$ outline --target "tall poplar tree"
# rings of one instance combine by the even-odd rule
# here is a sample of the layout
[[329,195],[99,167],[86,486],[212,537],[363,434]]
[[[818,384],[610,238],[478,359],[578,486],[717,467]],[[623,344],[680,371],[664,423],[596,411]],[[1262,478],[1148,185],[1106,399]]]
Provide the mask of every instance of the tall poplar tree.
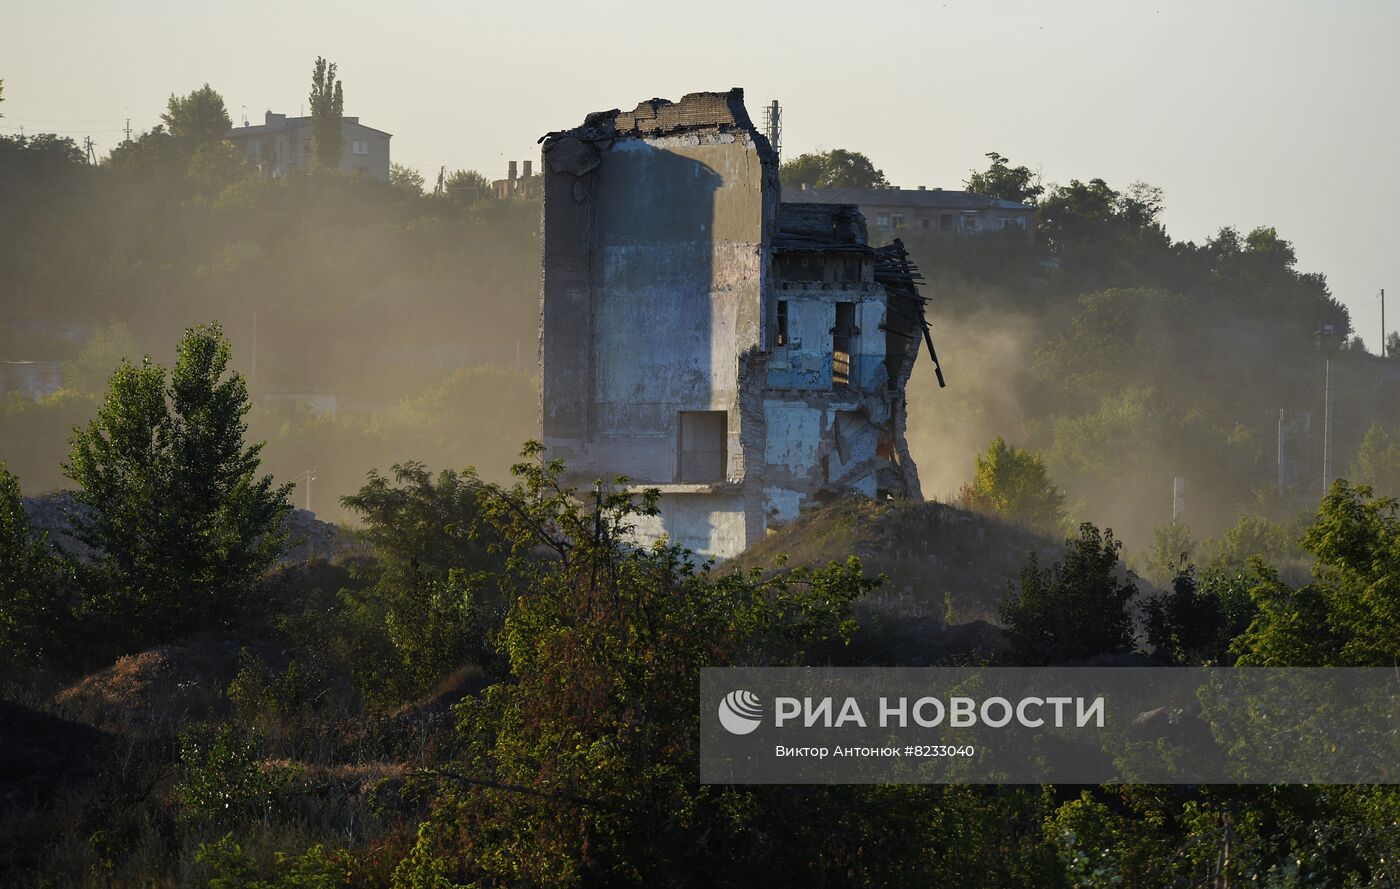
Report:
[[343,149],[343,132],[342,123],[344,106],[342,84],[336,77],[336,64],[318,56],[313,71],[313,82],[309,98],[312,121],[312,154],[314,168],[332,170],[338,169]]

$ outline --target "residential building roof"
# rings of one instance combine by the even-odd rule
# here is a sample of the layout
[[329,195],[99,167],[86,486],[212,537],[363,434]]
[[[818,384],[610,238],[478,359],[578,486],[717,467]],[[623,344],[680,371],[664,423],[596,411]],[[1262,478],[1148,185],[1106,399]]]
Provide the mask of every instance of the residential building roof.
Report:
[[962,191],[938,189],[922,189],[826,187],[801,189],[784,188],[781,199],[786,203],[850,204],[868,206],[899,207],[930,210],[1011,210],[1034,211],[1032,206]]
[[[249,125],[233,127],[226,136],[230,138],[252,137],[284,132],[288,130],[309,126],[312,118],[310,116],[288,117],[278,120],[271,120],[275,116],[269,113],[270,122],[260,125]],[[390,133],[362,124],[357,117],[342,117],[343,123],[356,125],[368,130],[392,137]]]

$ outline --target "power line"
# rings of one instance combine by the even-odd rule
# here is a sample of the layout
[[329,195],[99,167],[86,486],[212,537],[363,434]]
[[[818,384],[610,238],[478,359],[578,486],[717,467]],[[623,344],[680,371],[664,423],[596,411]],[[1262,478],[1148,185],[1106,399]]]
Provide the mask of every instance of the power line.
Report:
[[117,123],[123,119],[71,119],[67,120],[55,119],[38,119],[19,117],[5,113],[4,118],[10,120],[16,120],[28,123],[50,123],[73,124],[100,123]]
[[7,124],[0,124],[0,129],[4,129],[19,132],[27,130],[58,135],[87,134],[96,133],[114,133],[123,132],[123,128],[111,129],[93,129],[85,128],[54,130],[45,128],[27,127],[23,125],[17,126],[11,126]]

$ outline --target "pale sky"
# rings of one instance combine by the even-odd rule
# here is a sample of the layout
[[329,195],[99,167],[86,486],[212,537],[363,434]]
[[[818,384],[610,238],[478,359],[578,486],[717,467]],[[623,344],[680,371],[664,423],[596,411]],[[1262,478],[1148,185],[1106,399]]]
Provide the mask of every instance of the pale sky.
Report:
[[313,60],[320,54],[338,63],[349,114],[393,134],[392,157],[433,177],[438,167],[471,168],[501,179],[509,159],[538,158],[537,136],[580,123],[585,113],[693,91],[745,87],[751,115],[761,125],[763,104],[776,97],[784,105],[784,156],[835,146],[863,151],[898,185],[956,187],[993,149],[1042,172],[1046,183],[1101,176],[1117,189],[1140,179],[1165,189],[1167,227],[1174,238],[1202,239],[1222,226],[1273,225],[1295,245],[1302,270],[1324,272],[1370,348],[1379,348],[1379,288],[1388,288],[1390,330],[1400,328],[1400,59],[1400,0],[1139,3],[1126,0],[854,3],[670,2],[513,3],[381,2],[87,2],[9,4],[0,21],[0,79],[6,81],[0,132],[55,132],[94,139],[103,153],[119,141],[126,117],[137,132],[156,124],[167,96],[209,83],[224,95],[236,126],[244,112],[256,124],[266,109],[296,114],[305,106]]

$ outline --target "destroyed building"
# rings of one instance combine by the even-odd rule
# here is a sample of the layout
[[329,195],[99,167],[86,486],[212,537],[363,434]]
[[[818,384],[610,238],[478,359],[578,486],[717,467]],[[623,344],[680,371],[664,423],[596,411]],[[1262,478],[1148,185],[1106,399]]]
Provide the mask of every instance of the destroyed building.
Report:
[[729,557],[810,506],[841,495],[920,498],[919,479],[905,440],[906,385],[928,332],[916,274],[900,243],[872,248],[862,215],[851,205],[781,202],[777,156],[746,114],[741,90],[644,101],[633,110],[590,113],[580,127],[543,136],[542,435],[549,455],[564,460],[578,483],[626,475],[635,485],[661,489],[661,515],[638,531],[645,538],[667,537],[700,553]]

